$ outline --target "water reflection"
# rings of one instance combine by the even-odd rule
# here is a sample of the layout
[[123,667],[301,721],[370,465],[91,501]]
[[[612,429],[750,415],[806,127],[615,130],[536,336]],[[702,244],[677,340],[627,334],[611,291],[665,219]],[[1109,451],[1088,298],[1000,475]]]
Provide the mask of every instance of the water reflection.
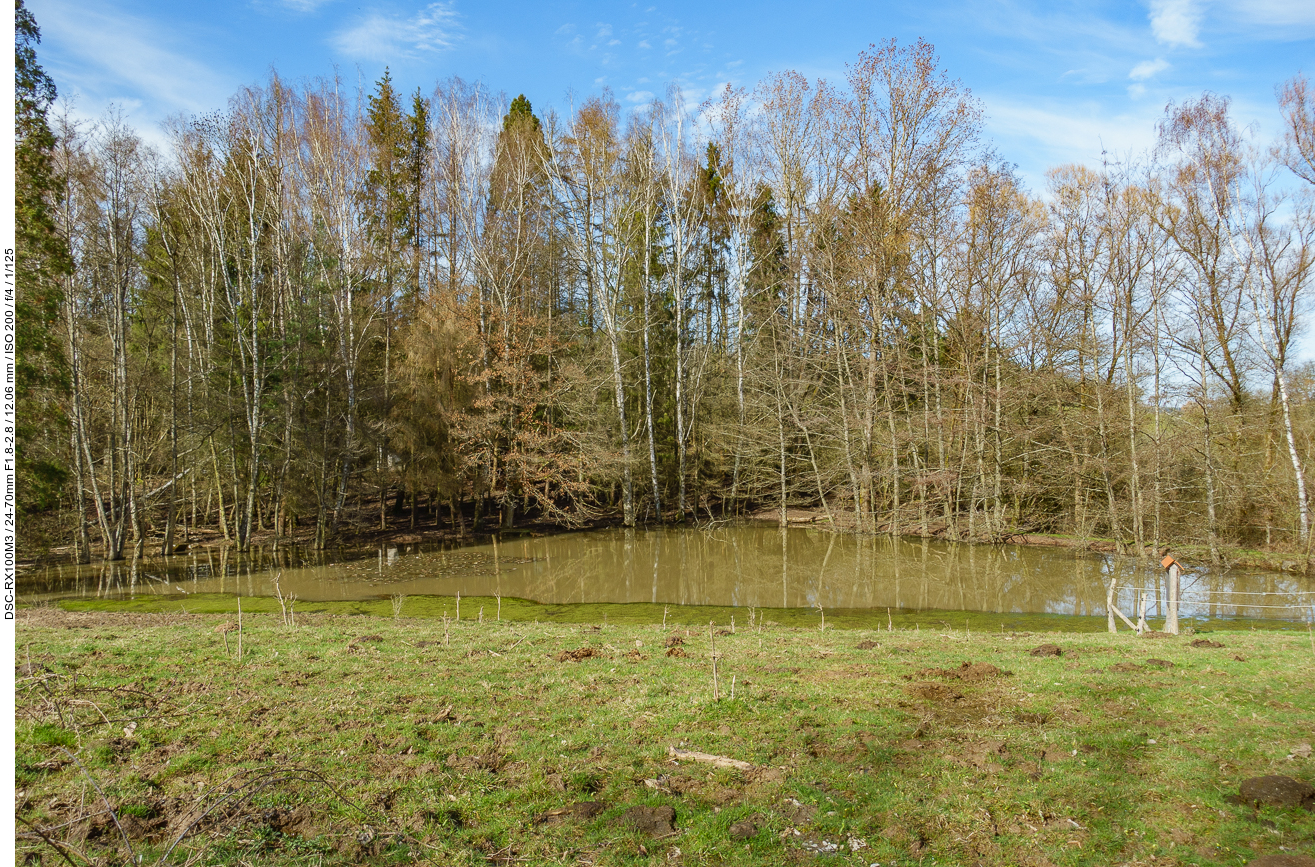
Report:
[[[361,558],[286,549],[256,551],[240,557],[226,549],[206,549],[169,559],[76,566],[52,566],[23,578],[20,589],[25,599],[189,594],[207,592],[272,595],[275,574],[283,592],[308,601],[364,599],[393,594],[507,595],[549,603],[626,602],[767,607],[936,609],[1102,615],[1110,578],[1119,579],[1119,608],[1132,612],[1136,595],[1144,589],[1158,601],[1160,569],[1130,559],[1080,554],[1061,549],[976,545],[916,539],[838,535],[818,529],[736,526],[714,529],[604,530],[546,537],[509,539],[461,548],[387,544]],[[1315,615],[1315,585],[1303,576],[1234,569],[1201,569],[1190,570],[1184,582],[1183,617],[1264,617],[1302,621]]]

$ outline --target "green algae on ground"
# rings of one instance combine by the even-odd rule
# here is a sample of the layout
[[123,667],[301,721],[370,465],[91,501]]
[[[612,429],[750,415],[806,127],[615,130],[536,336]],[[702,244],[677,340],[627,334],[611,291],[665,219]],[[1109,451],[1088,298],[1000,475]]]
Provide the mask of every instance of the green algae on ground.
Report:
[[[747,628],[762,623],[791,627],[838,629],[918,629],[998,632],[1107,632],[1107,617],[1062,614],[900,609],[803,609],[668,605],[653,603],[605,603],[545,604],[511,597],[461,596],[459,606],[456,596],[404,596],[401,611],[406,617],[472,620],[500,620],[509,622],[655,624],[706,625],[711,622],[729,628],[734,617],[737,627]],[[79,599],[58,601],[57,606],[67,611],[237,614],[238,597],[228,594],[191,594],[184,596],[141,595],[130,599]],[[369,600],[294,602],[292,611],[299,613],[394,617],[392,596]],[[1284,620],[1183,618],[1183,628],[1196,632],[1248,630],[1307,630],[1305,625]],[[268,597],[240,597],[243,611],[274,614],[281,610],[277,599]]]

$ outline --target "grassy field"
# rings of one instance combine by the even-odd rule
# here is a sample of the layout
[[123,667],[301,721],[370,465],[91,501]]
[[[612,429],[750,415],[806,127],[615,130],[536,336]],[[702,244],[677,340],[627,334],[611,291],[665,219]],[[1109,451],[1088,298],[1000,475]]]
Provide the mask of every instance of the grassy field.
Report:
[[[825,629],[781,622],[784,615],[737,612],[734,635],[723,612],[712,637],[703,613],[672,608],[666,627],[611,609],[606,624],[509,620],[515,604],[463,599],[463,620],[409,616],[422,600],[406,600],[395,618],[386,599],[367,617],[306,605],[288,625],[274,604],[244,601],[240,660],[237,618],[193,600],[185,612],[23,610],[18,625],[17,770],[20,863],[299,864],[487,864],[1238,865],[1261,853],[1315,851],[1315,813],[1230,802],[1245,777],[1280,773],[1315,783],[1315,762],[1299,745],[1315,741],[1315,643],[1307,631],[1201,631],[1190,637],[1152,639],[1095,632],[1015,632],[983,617],[925,623],[892,615],[888,628]],[[736,760],[738,767],[670,754],[673,748]]]

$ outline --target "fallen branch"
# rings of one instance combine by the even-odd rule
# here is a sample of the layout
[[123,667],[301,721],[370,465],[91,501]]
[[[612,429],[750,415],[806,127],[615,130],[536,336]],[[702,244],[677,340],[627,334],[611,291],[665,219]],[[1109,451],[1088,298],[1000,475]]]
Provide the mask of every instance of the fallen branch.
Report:
[[681,750],[674,747],[669,747],[669,756],[675,759],[693,761],[710,764],[716,767],[746,771],[754,770],[754,765],[737,759],[694,751]]

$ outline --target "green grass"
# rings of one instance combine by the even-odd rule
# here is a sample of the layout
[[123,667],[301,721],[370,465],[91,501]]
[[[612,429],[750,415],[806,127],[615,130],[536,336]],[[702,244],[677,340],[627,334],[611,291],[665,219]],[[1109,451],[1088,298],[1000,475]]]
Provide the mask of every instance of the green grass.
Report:
[[[90,778],[101,787],[142,863],[154,863],[185,832],[166,864],[526,864],[1237,865],[1259,853],[1315,848],[1315,813],[1238,807],[1227,800],[1244,777],[1279,772],[1315,782],[1315,759],[1286,759],[1291,747],[1315,740],[1315,645],[1305,630],[1216,632],[1221,648],[1191,648],[1189,638],[1151,640],[1096,632],[1001,633],[986,614],[891,622],[893,630],[860,627],[829,611],[824,633],[817,613],[766,611],[752,629],[738,608],[736,634],[716,636],[721,699],[713,701],[708,620],[730,625],[724,611],[669,609],[664,630],[660,606],[591,606],[609,615],[589,625],[564,619],[582,613],[502,599],[503,622],[493,620],[496,600],[462,600],[462,621],[442,621],[443,600],[407,599],[397,620],[389,602],[305,605],[291,629],[259,599],[243,600],[242,661],[221,599],[191,597],[182,611],[29,609],[20,614],[17,656],[37,673],[16,680],[18,816],[47,832],[75,863],[122,863],[129,851]],[[670,837],[636,831],[623,818],[631,807],[673,806],[678,830]],[[669,759],[672,746],[749,761],[747,772]],[[19,856],[50,864],[67,862],[20,822]],[[536,816],[586,800],[607,805],[597,817],[538,824]],[[964,662],[987,663],[1011,674],[968,679],[954,676]],[[746,839],[731,839],[730,826],[755,816],[758,830]],[[1061,658],[1029,655],[1043,640],[1063,647]],[[594,654],[574,663],[558,657],[586,647]],[[666,655],[674,637],[685,656]],[[76,753],[86,773],[59,748]]]

